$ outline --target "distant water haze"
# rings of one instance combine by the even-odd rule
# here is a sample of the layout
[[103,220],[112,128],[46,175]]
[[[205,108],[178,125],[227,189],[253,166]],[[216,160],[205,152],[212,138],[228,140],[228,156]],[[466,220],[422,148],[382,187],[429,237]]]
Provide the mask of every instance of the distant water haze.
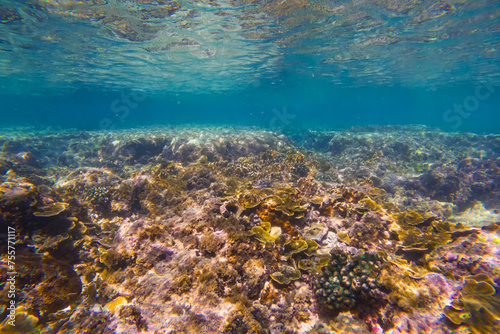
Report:
[[[488,98],[481,100],[475,97],[476,84],[437,89],[432,91],[420,88],[376,86],[372,87],[346,88],[335,86],[279,87],[255,88],[241,92],[210,94],[206,93],[150,94],[146,91],[108,92],[82,90],[71,94],[35,96],[4,96],[2,110],[3,125],[48,126],[75,127],[85,130],[93,130],[155,125],[199,124],[255,126],[276,130],[283,129],[339,129],[351,126],[421,124],[447,131],[486,133],[498,132],[500,125],[500,86],[491,86],[493,90]],[[479,91],[486,94],[485,88]]]

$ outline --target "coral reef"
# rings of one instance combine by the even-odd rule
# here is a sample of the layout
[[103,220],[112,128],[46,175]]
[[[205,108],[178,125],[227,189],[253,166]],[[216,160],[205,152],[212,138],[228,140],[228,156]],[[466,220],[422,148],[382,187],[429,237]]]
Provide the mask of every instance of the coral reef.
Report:
[[[161,128],[100,133],[82,132],[40,133],[2,137],[0,192],[0,226],[15,228],[18,299],[18,321],[31,332],[162,333],[194,332],[223,333],[328,333],[332,332],[445,333],[457,328],[484,333],[498,330],[498,278],[500,252],[497,193],[497,153],[488,138],[442,133],[427,129],[415,128],[316,133],[289,134],[291,138],[318,152],[305,151],[285,135],[254,129],[235,130],[227,128]],[[7,302],[7,285],[2,281],[0,299]],[[0,273],[8,272],[6,255],[2,255]],[[6,331],[6,309],[1,309],[2,330]],[[422,140],[421,148],[400,136]],[[489,157],[480,157],[475,150],[481,146]]]
[[326,266],[322,266],[318,272],[314,274],[312,281],[315,295],[321,300],[329,306],[339,310],[344,310],[353,308],[362,302],[370,302],[381,300],[384,294],[380,289],[381,287],[378,281],[378,277],[382,263],[382,257],[376,254],[368,253],[358,254],[353,256],[339,249],[335,249],[330,252],[331,260]]

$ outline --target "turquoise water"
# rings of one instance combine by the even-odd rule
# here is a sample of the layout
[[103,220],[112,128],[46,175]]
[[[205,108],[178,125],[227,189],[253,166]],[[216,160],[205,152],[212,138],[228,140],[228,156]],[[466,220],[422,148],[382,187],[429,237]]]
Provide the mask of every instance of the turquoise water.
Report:
[[500,0],[0,0],[0,235],[0,333],[118,333],[295,334],[366,333],[500,333]]
[[266,128],[343,128],[355,125],[390,124],[423,124],[447,131],[496,132],[500,124],[500,6],[498,1],[312,1],[287,0],[271,1],[175,1],[156,0],[24,1],[2,1],[0,5],[0,84],[2,125],[55,126],[95,129],[126,128],[147,125],[204,124],[254,125]]

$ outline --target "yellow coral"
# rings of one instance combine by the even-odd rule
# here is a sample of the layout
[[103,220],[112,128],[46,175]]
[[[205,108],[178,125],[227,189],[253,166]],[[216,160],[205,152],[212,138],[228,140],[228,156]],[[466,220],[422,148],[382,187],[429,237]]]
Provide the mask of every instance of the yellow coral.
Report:
[[38,322],[38,318],[28,313],[28,310],[23,306],[16,308],[13,314],[15,314],[15,319],[13,322],[11,317],[7,316],[4,321],[0,325],[0,333],[20,334],[35,333],[40,333],[36,328]]
[[286,259],[288,259],[294,254],[299,253],[307,249],[308,249],[308,244],[306,241],[302,240],[288,240],[284,245],[284,250],[285,254],[284,255]]
[[451,321],[456,324],[465,323],[471,329],[477,333],[496,333],[500,331],[500,295],[498,291],[498,286],[486,274],[478,274],[480,275],[466,277],[464,286],[458,299],[453,302],[451,306],[445,307],[444,312],[445,316]]
[[263,222],[260,226],[256,226],[252,228],[252,232],[255,237],[260,241],[264,243],[272,243],[279,239],[279,238],[281,234],[281,228],[277,227],[270,227],[270,223],[268,222]]
[[62,212],[67,208],[68,204],[63,202],[57,202],[59,203],[54,203],[50,205],[43,207],[41,211],[34,212],[33,215],[39,217],[48,217],[55,216]]
[[128,303],[125,297],[120,296],[113,300],[109,302],[105,305],[106,309],[107,309],[113,312],[118,306],[123,305]]

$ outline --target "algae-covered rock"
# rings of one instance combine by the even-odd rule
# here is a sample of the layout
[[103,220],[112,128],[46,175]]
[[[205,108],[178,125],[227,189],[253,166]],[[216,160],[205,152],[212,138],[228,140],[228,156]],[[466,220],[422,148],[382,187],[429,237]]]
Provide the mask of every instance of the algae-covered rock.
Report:
[[33,254],[20,256],[18,264],[21,268],[20,279],[35,288],[29,290],[28,294],[31,298],[30,304],[35,309],[39,311],[41,315],[47,315],[63,309],[67,307],[76,301],[81,292],[82,287],[80,279],[74,271],[71,265],[56,259],[49,255],[40,256]]

